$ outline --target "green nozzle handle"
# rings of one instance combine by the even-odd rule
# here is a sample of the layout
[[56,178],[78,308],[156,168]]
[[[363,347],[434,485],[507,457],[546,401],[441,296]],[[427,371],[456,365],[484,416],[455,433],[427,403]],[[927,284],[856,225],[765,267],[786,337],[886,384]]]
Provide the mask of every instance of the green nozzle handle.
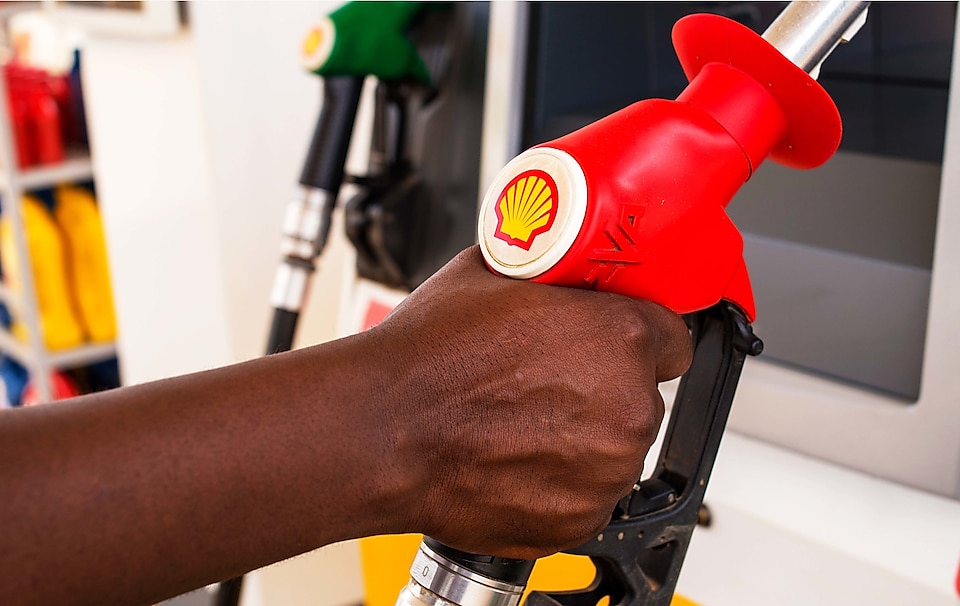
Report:
[[311,29],[303,44],[302,55],[305,68],[321,76],[375,76],[383,80],[414,79],[430,85],[430,74],[412,42],[406,37],[406,31],[423,6],[421,2],[360,2],[349,3],[332,13]]

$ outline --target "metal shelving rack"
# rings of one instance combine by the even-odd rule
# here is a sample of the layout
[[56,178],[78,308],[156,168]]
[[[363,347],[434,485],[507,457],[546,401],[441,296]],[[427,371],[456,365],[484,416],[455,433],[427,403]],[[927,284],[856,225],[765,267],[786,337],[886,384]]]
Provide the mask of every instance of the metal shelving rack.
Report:
[[0,351],[14,359],[27,369],[37,388],[41,401],[51,401],[53,395],[51,371],[55,369],[77,367],[111,358],[117,354],[114,343],[97,343],[55,352],[48,351],[45,347],[21,207],[22,194],[27,191],[56,185],[60,183],[91,179],[93,174],[90,156],[69,158],[62,163],[20,170],[15,153],[10,117],[10,111],[5,78],[0,74],[0,169],[0,196],[2,200],[2,213],[9,213],[21,279],[22,293],[15,293],[0,283],[0,300],[7,305],[13,315],[26,325],[29,336],[27,343],[20,342],[7,330],[0,326]]

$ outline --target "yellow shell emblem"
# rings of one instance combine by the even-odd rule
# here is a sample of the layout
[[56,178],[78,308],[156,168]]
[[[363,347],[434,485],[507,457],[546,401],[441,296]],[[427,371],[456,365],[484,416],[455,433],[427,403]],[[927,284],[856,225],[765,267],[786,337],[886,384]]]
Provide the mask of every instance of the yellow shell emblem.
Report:
[[498,220],[495,236],[511,245],[529,250],[536,236],[550,230],[556,218],[558,197],[556,184],[553,178],[545,171],[533,169],[525,171],[516,176],[501,192],[495,210]]
[[304,41],[303,46],[303,55],[310,56],[317,51],[323,39],[323,31],[318,27],[311,30]]

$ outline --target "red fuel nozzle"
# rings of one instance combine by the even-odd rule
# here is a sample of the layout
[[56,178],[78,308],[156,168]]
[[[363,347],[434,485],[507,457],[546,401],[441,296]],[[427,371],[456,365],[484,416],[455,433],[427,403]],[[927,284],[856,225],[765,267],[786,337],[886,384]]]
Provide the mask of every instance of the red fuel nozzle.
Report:
[[[553,284],[602,290],[653,300],[681,313],[703,310],[725,299],[739,306],[751,322],[755,314],[752,292],[742,254],[743,239],[724,211],[729,201],[766,156],[791,167],[810,168],[829,160],[839,144],[842,126],[834,103],[812,77],[825,57],[864,23],[867,2],[827,1],[790,3],[762,38],[743,26],[721,17],[698,15],[683,19],[674,27],[674,44],[690,84],[675,101],[656,99],[639,102],[571,134],[521,153],[498,174],[483,201],[478,229],[481,249],[491,269],[507,276]],[[762,345],[732,305],[723,305],[699,316],[693,365],[681,383],[655,476],[640,483],[610,524],[610,535],[639,537],[629,541],[603,541],[605,532],[572,551],[599,563],[593,585],[580,591],[533,595],[529,603],[595,604],[601,595],[628,605],[667,603],[672,596],[746,354],[758,354]],[[478,604],[517,606],[533,563],[459,552],[425,539],[411,569],[411,580],[397,601],[397,606],[428,606],[439,600],[453,605]]]
[[641,101],[570,134],[521,153],[498,174],[483,200],[479,226],[480,245],[490,269],[508,276],[552,284],[601,290],[652,300],[680,313],[698,311],[725,299],[739,305],[751,321],[756,317],[752,291],[742,253],[742,237],[725,212],[725,206],[766,157],[793,168],[813,168],[827,161],[839,147],[842,126],[837,109],[823,87],[763,38],[735,21],[712,15],[691,15],[679,21],[673,31],[674,46],[690,83],[675,101],[656,99]]

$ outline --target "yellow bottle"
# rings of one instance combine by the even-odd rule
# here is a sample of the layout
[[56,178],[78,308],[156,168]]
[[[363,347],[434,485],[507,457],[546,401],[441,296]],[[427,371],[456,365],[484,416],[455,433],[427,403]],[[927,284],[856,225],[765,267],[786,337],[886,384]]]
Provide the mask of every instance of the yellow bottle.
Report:
[[[64,245],[60,231],[46,207],[35,196],[23,196],[22,211],[28,253],[32,266],[38,309],[44,342],[48,350],[60,350],[81,345],[84,340],[84,334],[75,309],[65,258]],[[9,217],[5,214],[0,221],[0,256],[2,256],[6,282],[14,292],[23,293],[22,278],[19,273],[19,264],[13,237],[13,227]],[[18,320],[13,327],[13,334],[24,341],[27,335],[26,327]]]
[[72,284],[81,322],[89,339],[94,342],[113,341],[116,337],[116,325],[105,239],[100,215],[94,198],[88,190],[71,186],[59,186],[56,191],[55,217],[63,234],[66,245],[66,259],[72,275]]

